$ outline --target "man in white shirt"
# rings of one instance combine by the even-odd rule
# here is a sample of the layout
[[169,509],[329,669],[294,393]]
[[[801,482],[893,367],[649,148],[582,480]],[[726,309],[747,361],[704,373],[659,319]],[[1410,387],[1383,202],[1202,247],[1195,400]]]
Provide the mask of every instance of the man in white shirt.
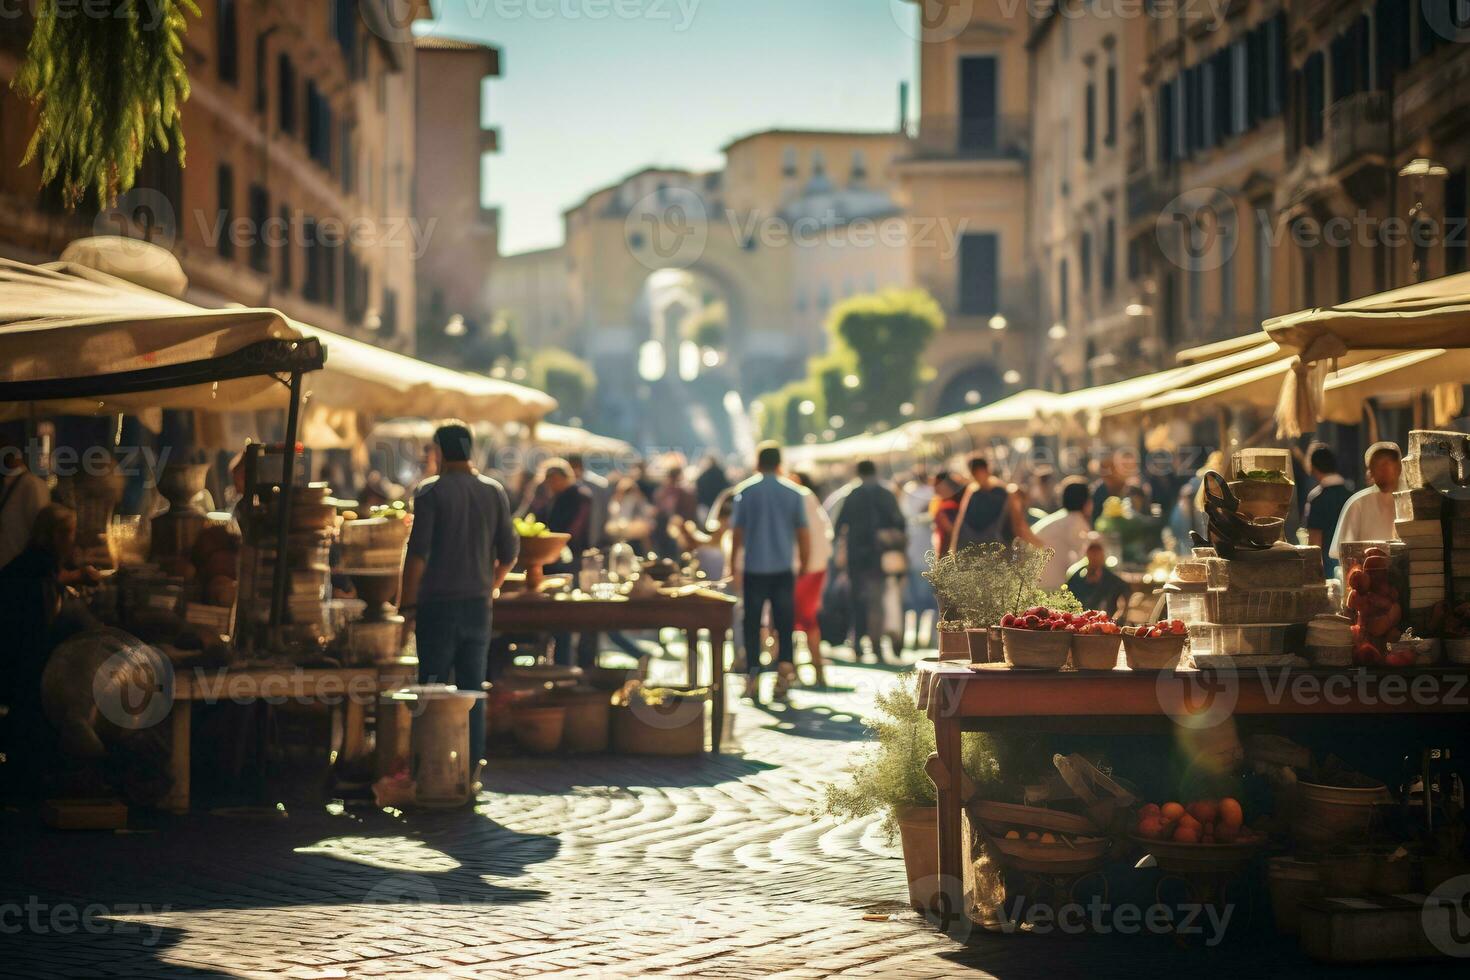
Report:
[[1091,518],[1093,503],[1091,494],[1085,481],[1079,478],[1070,478],[1062,482],[1060,489],[1062,508],[1039,521],[1032,530],[1053,553],[1039,580],[1040,587],[1049,591],[1060,589],[1066,582],[1069,568],[1085,557],[1092,526]]
[[1394,492],[1399,489],[1402,466],[1400,449],[1397,444],[1385,441],[1373,444],[1365,454],[1365,461],[1371,485],[1351,496],[1344,504],[1329,551],[1329,558],[1340,559],[1342,545],[1349,542],[1391,540],[1396,538]]
[[8,564],[20,554],[28,545],[37,514],[50,503],[50,492],[44,480],[29,470],[24,453],[18,446],[0,447],[0,569]]

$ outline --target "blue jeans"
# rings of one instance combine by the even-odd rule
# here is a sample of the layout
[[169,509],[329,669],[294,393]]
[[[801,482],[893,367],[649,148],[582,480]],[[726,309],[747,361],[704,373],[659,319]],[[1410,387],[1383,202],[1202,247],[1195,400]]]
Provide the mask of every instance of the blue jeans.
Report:
[[[420,684],[454,684],[459,690],[481,693],[486,674],[487,657],[491,633],[491,607],[489,598],[431,600],[419,603],[415,628]],[[485,704],[483,698],[477,700],[469,715],[469,758],[472,771],[485,752]]]

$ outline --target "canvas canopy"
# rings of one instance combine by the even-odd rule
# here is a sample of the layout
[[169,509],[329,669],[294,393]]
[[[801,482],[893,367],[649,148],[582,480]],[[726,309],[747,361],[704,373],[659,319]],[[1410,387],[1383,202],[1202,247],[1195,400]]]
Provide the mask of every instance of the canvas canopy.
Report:
[[[72,261],[36,266],[0,259],[0,419],[39,414],[117,414],[159,408],[237,412],[282,407],[287,403],[287,389],[271,375],[292,366],[279,358],[297,351],[315,351],[318,357],[293,362],[301,370],[312,371],[307,380],[307,418],[328,414],[456,415],[498,422],[534,423],[557,405],[549,395],[509,382],[455,371],[291,320],[277,310],[240,308],[207,309]],[[331,350],[323,368],[320,348]]]
[[147,407],[244,410],[286,403],[286,389],[269,374],[294,367],[307,370],[320,365],[320,346],[277,311],[266,309],[207,310],[94,270],[65,262],[38,266],[0,259],[0,418],[21,417],[33,411],[57,414],[105,414],[135,411]]
[[1266,321],[1263,328],[1286,352],[1299,354],[1308,362],[1333,357],[1350,350],[1398,350],[1470,347],[1470,273],[1461,273],[1368,296],[1337,306],[1300,311]]

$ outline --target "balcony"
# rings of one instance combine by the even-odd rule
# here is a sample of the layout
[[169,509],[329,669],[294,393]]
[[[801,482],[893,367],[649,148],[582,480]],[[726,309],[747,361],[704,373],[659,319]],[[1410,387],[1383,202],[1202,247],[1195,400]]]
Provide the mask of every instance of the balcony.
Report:
[[1168,204],[1180,193],[1178,171],[1172,166],[1155,168],[1129,175],[1126,192],[1126,219],[1129,226],[1134,227],[1155,222]]
[[908,160],[969,160],[1022,161],[1028,158],[1030,141],[1028,117],[1022,115],[982,119],[971,119],[954,116],[925,116],[921,119],[918,136],[910,140]]
[[1328,149],[1328,169],[1330,173],[1345,178],[1365,166],[1381,170],[1390,154],[1391,110],[1387,93],[1375,91],[1360,93],[1341,99],[1327,109],[1325,121],[1325,132]]

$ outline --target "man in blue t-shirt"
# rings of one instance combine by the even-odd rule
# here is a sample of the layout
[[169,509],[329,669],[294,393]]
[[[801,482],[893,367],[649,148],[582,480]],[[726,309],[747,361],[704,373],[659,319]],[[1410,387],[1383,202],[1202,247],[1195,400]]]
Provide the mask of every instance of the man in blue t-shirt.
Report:
[[[737,487],[733,498],[731,567],[742,571],[743,633],[747,657],[746,697],[759,702],[761,620],[765,606],[769,603],[778,649],[778,666],[773,698],[783,701],[794,677],[795,568],[806,568],[810,557],[811,540],[803,494],[807,491],[780,476],[781,450],[776,443],[762,443],[757,452],[757,475]],[[792,555],[799,555],[795,566]]]
[[1336,458],[1332,450],[1322,443],[1315,443],[1309,454],[1310,474],[1317,484],[1306,497],[1303,524],[1308,531],[1308,544],[1323,548],[1325,576],[1331,578],[1336,576],[1337,560],[1327,554],[1343,508],[1352,493],[1344,478],[1340,475]]

